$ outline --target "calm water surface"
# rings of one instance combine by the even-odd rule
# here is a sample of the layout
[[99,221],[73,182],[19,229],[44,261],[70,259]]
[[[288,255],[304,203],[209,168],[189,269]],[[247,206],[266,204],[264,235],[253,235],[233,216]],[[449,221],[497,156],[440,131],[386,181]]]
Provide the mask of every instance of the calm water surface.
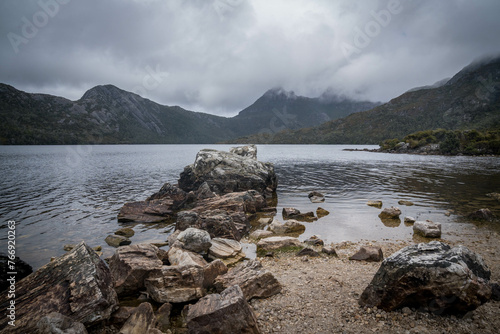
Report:
[[[412,239],[412,229],[403,223],[386,226],[378,217],[380,210],[366,205],[367,200],[382,200],[385,208],[392,205],[401,207],[404,216],[412,216],[421,220],[429,219],[443,223],[443,238],[447,231],[454,231],[469,223],[461,217],[465,213],[485,206],[500,214],[499,203],[484,194],[500,191],[500,157],[456,157],[397,155],[380,153],[343,151],[344,148],[361,148],[370,146],[311,145],[258,145],[258,160],[274,163],[279,180],[278,197],[278,219],[283,207],[295,207],[302,211],[314,211],[320,206],[330,211],[329,215],[313,223],[306,223],[306,232],[299,237],[303,240],[314,234],[319,235],[328,243],[349,240]],[[48,262],[50,257],[64,254],[63,245],[84,240],[91,246],[103,245],[106,257],[115,251],[105,244],[104,238],[121,227],[116,218],[119,209],[126,202],[144,199],[158,190],[166,182],[175,183],[184,166],[193,163],[197,152],[203,148],[230,149],[226,145],[104,145],[100,146],[0,146],[0,229],[1,251],[6,252],[7,220],[17,221],[17,254],[36,268]],[[164,241],[174,227],[170,225],[140,225],[132,225],[137,235],[131,238],[134,243]],[[311,204],[306,195],[314,189],[327,195],[325,203]],[[401,206],[396,203],[402,199],[413,201],[415,206]],[[444,216],[447,210],[454,210],[451,216]]]

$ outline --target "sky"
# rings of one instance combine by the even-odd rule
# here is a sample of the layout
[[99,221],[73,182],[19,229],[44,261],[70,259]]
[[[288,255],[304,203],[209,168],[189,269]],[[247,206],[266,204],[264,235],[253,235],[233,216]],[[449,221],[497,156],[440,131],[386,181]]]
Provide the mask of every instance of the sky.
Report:
[[356,99],[386,102],[412,88],[431,84],[452,76],[475,59],[500,53],[500,0],[210,0],[2,0],[0,4],[0,81],[27,92],[53,94],[77,101],[88,89],[97,85],[111,84],[165,105],[178,105],[186,109],[231,117],[251,104],[269,89],[280,87],[303,96],[316,97],[326,92]]

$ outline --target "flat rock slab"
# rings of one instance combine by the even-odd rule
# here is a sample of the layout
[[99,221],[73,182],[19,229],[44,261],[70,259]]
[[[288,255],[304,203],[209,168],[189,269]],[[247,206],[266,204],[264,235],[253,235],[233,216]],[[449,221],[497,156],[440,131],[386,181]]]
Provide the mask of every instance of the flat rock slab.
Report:
[[416,221],[413,226],[413,229],[414,233],[428,238],[440,238],[442,233],[441,228],[441,224],[430,221]]
[[[74,249],[44,266],[31,275],[16,283],[16,327],[7,326],[9,318],[5,316],[0,317],[0,333],[36,333],[37,322],[43,317],[53,312],[59,313],[85,325],[90,326],[110,318],[111,313],[116,310],[118,301],[116,293],[113,288],[113,282],[111,273],[108,267],[90,247],[81,241]],[[8,293],[0,294],[0,306],[9,304]]]
[[196,333],[237,333],[256,334],[261,333],[254,312],[245,299],[242,290],[238,285],[234,285],[219,294],[211,294],[201,299],[194,305],[189,307],[187,318],[187,322],[188,332],[193,334]]
[[214,285],[219,292],[233,285],[237,285],[241,288],[247,301],[253,298],[267,298],[280,292],[282,288],[281,284],[277,280],[272,273],[265,269],[263,267],[260,261],[254,259],[240,264],[215,280]]
[[489,281],[491,273],[481,257],[464,246],[459,246],[452,248],[448,245],[437,241],[433,241],[429,243],[422,243],[404,248],[385,259],[370,283],[361,295],[359,302],[361,306],[376,307],[388,311],[406,307],[410,307],[439,314],[447,313],[462,315],[476,308],[491,298],[492,290]]
[[242,246],[238,241],[230,239],[218,238],[214,238],[212,241],[212,245],[209,251],[209,259],[221,259],[226,265],[230,265],[234,264],[238,262],[246,257],[245,253],[242,250]]
[[281,248],[290,247],[297,247],[301,246],[301,242],[296,238],[292,237],[268,237],[270,238],[265,238],[260,240],[257,244],[257,248],[263,250],[276,250]]
[[172,207],[174,202],[171,200],[153,200],[149,201],[145,201],[141,201],[125,203],[123,207],[120,210],[118,216],[118,221],[121,222],[150,223],[156,223],[170,221],[175,217],[175,213]]

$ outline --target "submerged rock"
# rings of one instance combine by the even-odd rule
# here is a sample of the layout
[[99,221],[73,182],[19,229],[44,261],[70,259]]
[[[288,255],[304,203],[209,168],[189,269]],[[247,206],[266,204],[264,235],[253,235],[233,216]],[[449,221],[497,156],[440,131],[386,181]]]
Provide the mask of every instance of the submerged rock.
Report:
[[316,216],[317,214],[318,219],[326,216],[330,214],[330,212],[325,209],[321,208],[322,207],[318,207],[316,211]]
[[135,235],[134,229],[125,227],[126,228],[122,228],[116,231],[115,230],[115,235],[123,236],[124,237],[129,238]]
[[370,283],[361,295],[359,302],[361,306],[376,307],[389,312],[406,306],[436,313],[464,314],[476,308],[491,298],[491,286],[489,285],[490,271],[480,256],[463,246],[451,247],[441,242],[434,241],[427,244],[423,243],[404,248],[385,259]]
[[313,212],[311,212],[301,213],[298,209],[294,208],[283,208],[282,213],[284,219],[294,219],[302,221],[313,222],[311,221],[317,220]]
[[131,240],[126,237],[119,235],[108,235],[105,240],[105,241],[109,246],[117,248],[121,246],[129,245],[131,244]]
[[469,214],[468,217],[469,219],[483,221],[492,221],[496,218],[494,214],[488,209],[487,208],[483,208]]
[[308,197],[312,203],[321,203],[325,201],[325,198],[323,194],[319,192],[315,191],[308,193]]
[[412,206],[414,205],[414,203],[408,200],[399,200],[398,203],[399,205]]
[[82,323],[74,321],[69,317],[61,314],[57,312],[53,312],[43,317],[38,321],[37,326],[39,333],[55,333],[86,334],[88,333],[85,327]]
[[367,204],[369,206],[375,207],[380,209],[381,207],[382,209],[383,202],[378,200],[374,200],[376,201],[368,201]]

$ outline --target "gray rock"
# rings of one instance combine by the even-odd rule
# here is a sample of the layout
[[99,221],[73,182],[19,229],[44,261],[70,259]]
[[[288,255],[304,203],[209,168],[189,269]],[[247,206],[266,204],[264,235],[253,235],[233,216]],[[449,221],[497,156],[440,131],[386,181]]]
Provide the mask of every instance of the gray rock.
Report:
[[[70,316],[74,321],[83,323],[87,327],[108,319],[117,308],[118,299],[113,287],[112,276],[108,267],[90,247],[82,242],[71,251],[40,268],[36,272],[21,280],[16,282],[16,323],[15,332],[20,333],[35,333],[38,321],[43,317],[53,312],[59,313],[65,316]],[[0,305],[7,305],[10,300],[7,293],[0,295]],[[1,316],[0,321],[0,328],[6,328],[9,320],[8,316]]]
[[88,333],[84,325],[80,322],[76,322],[70,318],[61,314],[57,312],[52,312],[43,317],[39,320],[37,324],[37,328],[40,333],[49,334],[86,334]]
[[379,262],[383,260],[383,253],[381,247],[363,246],[358,250],[358,252],[348,258],[351,260],[363,261],[372,262]]
[[281,284],[277,280],[272,273],[263,268],[261,263],[255,259],[240,264],[225,274],[216,278],[214,285],[219,292],[233,285],[237,285],[241,288],[247,301],[253,298],[267,298],[280,292],[282,288]]
[[108,235],[105,240],[105,241],[109,246],[117,248],[121,246],[129,245],[131,244],[131,240],[123,236],[117,235]]
[[306,227],[302,224],[296,220],[291,219],[286,221],[282,223],[275,219],[270,225],[269,228],[271,231],[277,234],[298,233],[302,233],[305,231]]
[[488,209],[487,208],[483,208],[469,214],[468,217],[469,219],[483,221],[492,221],[496,218],[494,214]]
[[463,246],[451,247],[441,242],[434,241],[429,243],[423,243],[404,248],[385,259],[369,285],[362,294],[359,301],[361,306],[375,307],[390,311],[407,306],[417,308],[422,311],[428,311],[438,313],[464,314],[476,308],[483,303],[489,300],[491,295],[491,288],[489,281],[491,273],[481,257]]
[[254,144],[246,146],[239,147],[235,147],[230,149],[230,153],[233,153],[238,155],[256,160],[257,160],[257,148]]
[[318,252],[310,248],[304,248],[295,255],[299,257],[304,256],[316,257],[320,256]]
[[204,269],[197,266],[164,266],[158,271],[152,271],[146,279],[144,283],[147,290],[153,300],[159,303],[182,303],[198,299],[202,297],[206,294],[204,287]]
[[133,229],[131,228],[122,228],[116,231],[115,230],[115,235],[123,236],[127,238],[129,238],[135,235],[135,233]]
[[211,246],[211,239],[210,235],[207,231],[195,228],[188,228],[181,232],[177,237],[178,241],[182,242],[182,247],[187,250],[193,251],[193,252],[205,254]]
[[121,329],[119,334],[141,334],[148,333],[149,329],[155,328],[157,320],[155,315],[151,303],[145,302],[139,305],[132,313]]
[[321,203],[325,201],[325,198],[323,194],[316,191],[315,191],[308,193],[308,197],[312,203]]
[[227,265],[231,265],[236,263],[246,257],[245,253],[242,250],[242,246],[238,241],[229,239],[218,238],[214,238],[212,241],[212,245],[209,250],[209,259],[220,259]]
[[437,238],[441,237],[441,223],[436,223],[428,220],[426,221],[416,221],[413,226],[413,229],[414,233],[428,238]]
[[256,230],[250,234],[250,238],[256,240],[269,237],[273,235],[274,233],[271,231],[260,230]]
[[392,208],[384,208],[382,212],[379,214],[379,218],[384,219],[398,219],[401,214],[401,210],[399,208],[395,207],[390,207]]
[[252,334],[261,333],[254,313],[250,306],[245,299],[242,291],[238,284],[228,288],[219,294],[211,294],[201,299],[194,305],[190,307],[187,317],[187,325],[189,333],[240,333]]
[[151,271],[160,270],[163,264],[160,258],[160,250],[155,246],[148,244],[138,244],[118,248],[115,253],[110,259],[109,263],[109,267],[113,276],[115,289],[118,295],[123,296],[134,294],[144,288],[144,281]]
[[290,247],[297,247],[301,246],[301,242],[296,238],[290,237],[268,237],[270,238],[261,239],[257,244],[257,249],[264,250],[276,250],[281,248]]
[[176,266],[193,266],[204,267],[208,264],[206,260],[200,254],[192,252],[182,248],[177,247],[175,245],[170,248],[167,254],[168,259],[170,264]]
[[239,192],[253,189],[264,195],[267,187],[274,191],[277,187],[277,179],[275,174],[273,165],[269,163],[262,163],[252,158],[233,153],[214,150],[212,149],[205,149],[198,152],[194,164],[185,167],[180,176],[179,183],[179,187],[187,192],[198,189],[200,185],[206,182],[215,193],[219,195],[234,192]]

